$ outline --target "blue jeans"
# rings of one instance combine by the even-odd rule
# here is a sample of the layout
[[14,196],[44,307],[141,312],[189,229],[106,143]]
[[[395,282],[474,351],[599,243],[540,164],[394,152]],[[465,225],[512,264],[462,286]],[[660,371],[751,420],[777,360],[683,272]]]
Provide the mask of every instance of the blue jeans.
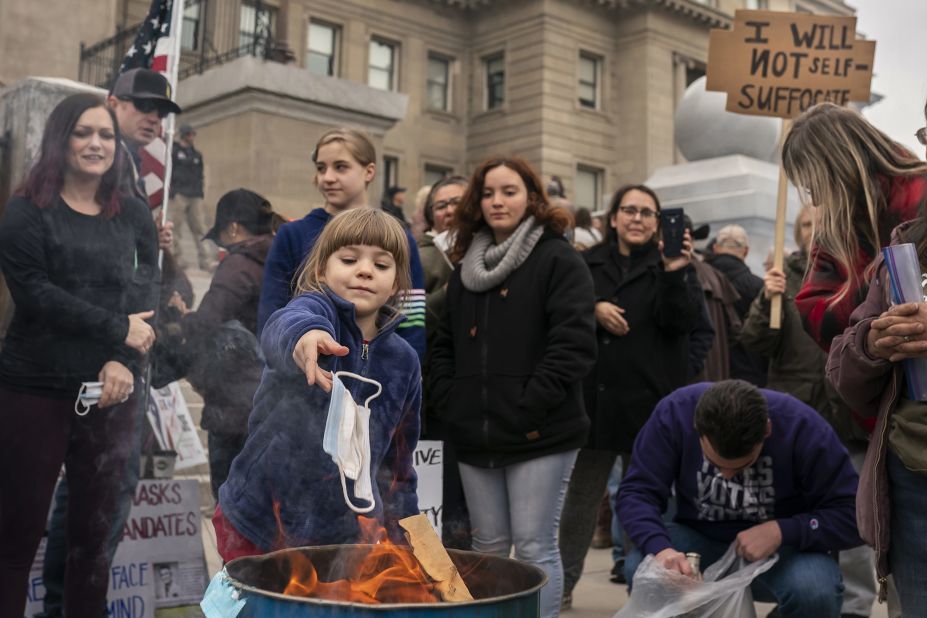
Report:
[[910,471],[893,452],[889,452],[887,462],[888,471],[891,487],[891,537],[889,560],[900,601],[903,616],[927,616],[927,520],[927,476]]
[[471,520],[474,550],[506,558],[514,544],[515,559],[540,567],[547,575],[550,581],[541,591],[541,618],[556,618],[559,614],[563,585],[563,573],[558,542],[559,521],[567,488],[578,449],[542,457],[498,469],[480,468],[460,463],[460,472]]
[[624,538],[624,534],[616,509],[616,499],[621,480],[623,473],[622,457],[617,457],[614,464],[608,480],[607,487],[609,502],[612,510],[611,533],[613,543],[612,556],[613,562],[617,563],[624,560],[625,555]]
[[[838,562],[829,555],[817,552],[802,552],[784,546],[779,549],[779,560],[770,570],[757,577],[750,588],[756,602],[778,603],[779,614],[784,618],[839,618],[842,604],[843,584]],[[722,557],[730,543],[715,541],[686,526],[676,523],[667,525],[673,549],[683,552],[696,552],[700,554],[702,571]],[[625,572],[628,582],[632,582],[633,576],[643,558],[639,549],[635,548],[625,559]]]

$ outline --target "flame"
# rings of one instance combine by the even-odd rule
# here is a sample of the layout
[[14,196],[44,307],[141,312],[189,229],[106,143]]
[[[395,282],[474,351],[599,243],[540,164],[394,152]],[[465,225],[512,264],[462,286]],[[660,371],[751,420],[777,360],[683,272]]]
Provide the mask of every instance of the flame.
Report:
[[308,556],[299,552],[292,556],[292,573],[288,584],[283,593],[289,595],[339,601],[371,604],[390,603],[429,603],[441,601],[433,583],[409,549],[392,543],[387,537],[385,529],[374,518],[358,517],[361,533],[360,543],[371,544],[371,548],[361,561],[354,573],[347,578],[331,582],[320,581],[317,571]]

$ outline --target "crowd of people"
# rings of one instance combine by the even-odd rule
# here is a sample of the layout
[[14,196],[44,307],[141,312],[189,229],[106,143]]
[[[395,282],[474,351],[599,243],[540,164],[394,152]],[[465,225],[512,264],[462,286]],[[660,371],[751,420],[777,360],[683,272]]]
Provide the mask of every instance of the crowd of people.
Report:
[[[875,596],[891,589],[892,612],[927,616],[927,595],[918,574],[927,560],[924,530],[927,408],[906,396],[904,360],[927,356],[927,304],[893,304],[880,249],[901,242],[914,243],[927,273],[927,165],[851,110],[821,103],[797,119],[783,147],[783,167],[805,202],[795,222],[796,251],[759,277],[745,264],[751,241],[744,227],[727,224],[701,249],[711,232],[688,221],[678,253],[663,246],[660,197],[643,183],[621,187],[602,214],[572,207],[558,178],[545,185],[535,169],[516,155],[482,161],[469,177],[451,176],[419,191],[420,207],[406,220],[403,187],[392,187],[381,205],[371,206],[368,191],[377,174],[377,152],[365,133],[344,127],[325,131],[310,153],[322,205],[286,223],[262,195],[242,187],[220,197],[213,226],[202,224],[203,162],[191,125],[181,125],[174,151],[177,228],[152,216],[139,181],[137,154],[176,107],[163,76],[142,69],[122,74],[108,99],[77,93],[60,102],[46,122],[39,158],[0,218],[0,267],[16,306],[0,352],[0,467],[29,473],[0,475],[0,616],[22,616],[26,578],[40,540],[47,530],[45,617],[99,616],[105,602],[108,572],[138,478],[146,389],[185,377],[203,397],[218,549],[223,561],[294,546],[351,543],[363,537],[360,515],[378,520],[389,539],[405,542],[397,520],[418,513],[412,451],[420,437],[445,441],[442,524],[444,545],[523,560],[547,573],[539,614],[551,618],[570,608],[589,545],[616,546],[612,581],[630,584],[645,554],[666,568],[693,575],[686,552],[698,552],[706,569],[732,545],[749,562],[778,555],[777,564],[753,581],[754,598],[776,603],[778,616],[868,616]],[[196,304],[174,234],[182,219],[194,236],[199,268],[215,272],[206,295]],[[770,328],[771,303],[782,298],[782,327]],[[225,251],[217,265],[209,241]]]

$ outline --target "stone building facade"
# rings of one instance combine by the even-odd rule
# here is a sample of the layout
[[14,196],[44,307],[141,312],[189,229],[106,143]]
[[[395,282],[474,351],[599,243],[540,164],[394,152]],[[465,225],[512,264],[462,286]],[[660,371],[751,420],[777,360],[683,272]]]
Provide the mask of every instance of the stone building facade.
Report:
[[[643,181],[657,168],[683,160],[674,145],[673,114],[687,84],[705,72],[709,29],[728,27],[737,7],[852,14],[852,9],[839,0],[346,0],[187,0],[185,67],[205,60],[202,72],[187,76],[178,87],[178,100],[186,110],[181,120],[195,125],[207,165],[207,203],[213,203],[224,191],[243,185],[265,194],[285,216],[298,217],[322,199],[312,186],[311,146],[326,128],[344,124],[361,127],[373,136],[381,160],[371,199],[376,201],[389,183],[407,186],[411,192],[446,173],[465,174],[490,154],[519,154],[533,163],[545,177],[562,177],[568,197],[579,205],[598,208],[621,183]],[[60,0],[38,3],[28,0],[0,1],[0,80],[7,84],[28,74],[78,78],[79,39],[87,44],[144,20],[149,0]],[[280,49],[289,51],[291,60],[286,63],[252,55],[212,62],[228,50],[253,41],[254,24],[267,29]],[[55,17],[54,11],[70,14],[77,3],[83,9],[76,23]],[[37,49],[36,39],[55,41],[53,49]],[[10,18],[26,21],[27,27],[15,27]],[[70,28],[69,38],[58,35]]]

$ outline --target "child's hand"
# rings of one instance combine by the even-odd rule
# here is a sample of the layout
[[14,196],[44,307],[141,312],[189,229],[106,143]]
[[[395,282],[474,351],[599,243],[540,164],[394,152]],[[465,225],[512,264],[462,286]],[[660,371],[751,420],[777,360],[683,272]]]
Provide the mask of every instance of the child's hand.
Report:
[[318,385],[326,392],[330,392],[332,387],[331,373],[320,368],[318,364],[319,355],[327,355],[344,356],[349,353],[349,349],[335,341],[328,332],[321,330],[311,330],[301,337],[294,348],[293,357],[294,361],[305,373],[309,385]]

